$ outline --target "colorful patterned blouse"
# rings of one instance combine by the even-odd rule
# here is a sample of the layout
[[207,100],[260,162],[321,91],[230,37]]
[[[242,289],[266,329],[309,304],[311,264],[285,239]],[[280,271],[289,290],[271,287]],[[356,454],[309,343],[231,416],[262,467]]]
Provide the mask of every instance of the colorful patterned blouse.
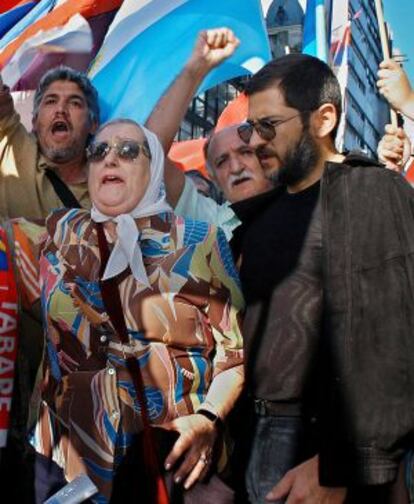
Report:
[[103,305],[99,284],[100,259],[95,226],[87,211],[62,209],[53,213],[47,220],[48,239],[40,260],[43,314],[48,338],[42,403],[33,441],[36,450],[65,468],[66,479],[70,480],[85,471],[101,491],[95,502],[108,502],[114,468],[130,444],[131,435],[141,430],[140,409],[131,380],[125,367],[125,356],[132,352],[138,360],[142,371],[151,421],[159,425],[177,417],[193,413],[203,402],[214,376],[242,363],[243,352],[239,318],[243,303],[238,276],[223,232],[204,223],[181,218],[168,213],[136,220],[141,232],[140,243],[151,289],[139,284],[128,271],[119,276],[119,289],[130,340],[128,347],[122,345],[117,338]]

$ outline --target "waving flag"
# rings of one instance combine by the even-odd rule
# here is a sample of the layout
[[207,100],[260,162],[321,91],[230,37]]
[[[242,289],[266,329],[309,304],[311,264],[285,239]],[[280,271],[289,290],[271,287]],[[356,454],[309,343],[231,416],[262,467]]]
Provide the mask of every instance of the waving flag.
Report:
[[27,3],[27,1],[25,0],[3,0],[0,4],[0,13],[4,13],[22,4]]
[[37,23],[41,19],[50,11],[52,10],[55,4],[55,0],[42,0],[21,19],[1,38],[0,43],[0,52],[9,44],[14,40],[21,36],[22,33],[30,27]]
[[36,6],[36,1],[26,1],[28,2],[21,3],[0,15],[0,37],[2,37],[21,19],[34,7]]
[[201,86],[201,91],[234,77],[255,72],[270,59],[270,50],[259,0],[169,0],[125,0],[114,20],[90,73],[92,80],[100,95],[103,120],[116,117],[128,117],[141,122],[145,120],[156,103],[180,71],[191,52],[198,32],[203,29],[226,26],[232,29],[241,41],[240,46],[232,57],[210,73]]
[[[40,78],[46,70],[60,64],[66,64],[80,70],[86,70],[101,44],[108,28],[122,0],[67,0],[63,2],[51,2],[57,6],[49,12],[48,0],[44,0],[28,14],[34,15],[36,10],[40,5],[44,8],[34,22],[28,23],[28,15],[19,23],[22,29],[18,35],[0,51],[0,68],[3,67],[3,80],[14,90],[35,89]],[[26,26],[21,25],[24,20]]]
[[[35,75],[39,78],[42,73],[50,66],[47,61],[47,56],[59,56],[66,55],[66,51],[69,50],[71,54],[83,54],[90,55],[93,46],[91,29],[86,20],[77,13],[62,27],[58,27],[45,31],[40,32],[24,42],[3,70],[2,75],[3,81],[12,89],[29,89],[35,87],[35,83],[30,84],[30,81]],[[35,72],[35,68],[40,70]]]

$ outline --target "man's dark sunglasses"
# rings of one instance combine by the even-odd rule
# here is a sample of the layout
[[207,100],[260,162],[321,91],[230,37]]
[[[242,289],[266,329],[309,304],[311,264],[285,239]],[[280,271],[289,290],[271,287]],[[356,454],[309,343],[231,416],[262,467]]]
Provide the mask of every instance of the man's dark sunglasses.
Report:
[[149,159],[151,159],[151,153],[147,142],[140,143],[134,140],[124,139],[126,140],[121,140],[111,145],[106,142],[95,142],[88,146],[86,150],[86,153],[88,161],[95,162],[102,161],[109,153],[111,149],[114,149],[118,157],[123,160],[130,161],[137,159],[141,151]]
[[276,136],[276,128],[280,125],[293,119],[301,115],[297,114],[283,120],[277,119],[274,120],[270,119],[260,119],[256,121],[248,120],[240,125],[237,129],[238,134],[241,140],[247,144],[249,143],[251,138],[253,134],[253,130],[255,130],[263,140],[268,141],[273,140]]

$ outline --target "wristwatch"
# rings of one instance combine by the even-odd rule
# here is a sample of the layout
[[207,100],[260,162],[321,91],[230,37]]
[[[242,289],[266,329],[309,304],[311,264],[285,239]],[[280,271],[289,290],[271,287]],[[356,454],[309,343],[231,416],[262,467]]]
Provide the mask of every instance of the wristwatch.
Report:
[[223,422],[219,416],[219,415],[207,409],[200,408],[194,413],[202,415],[212,422],[214,426],[220,429],[223,427]]

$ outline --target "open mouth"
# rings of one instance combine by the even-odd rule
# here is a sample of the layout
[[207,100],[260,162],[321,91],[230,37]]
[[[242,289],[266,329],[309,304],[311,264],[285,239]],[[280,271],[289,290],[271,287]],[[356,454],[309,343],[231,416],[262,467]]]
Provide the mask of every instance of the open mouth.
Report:
[[122,183],[124,182],[120,177],[113,175],[107,175],[103,177],[102,182],[103,185],[108,184],[118,183]]
[[52,124],[52,129],[51,127],[52,134],[57,134],[68,133],[69,131],[69,127],[67,123],[63,121],[57,121]]

